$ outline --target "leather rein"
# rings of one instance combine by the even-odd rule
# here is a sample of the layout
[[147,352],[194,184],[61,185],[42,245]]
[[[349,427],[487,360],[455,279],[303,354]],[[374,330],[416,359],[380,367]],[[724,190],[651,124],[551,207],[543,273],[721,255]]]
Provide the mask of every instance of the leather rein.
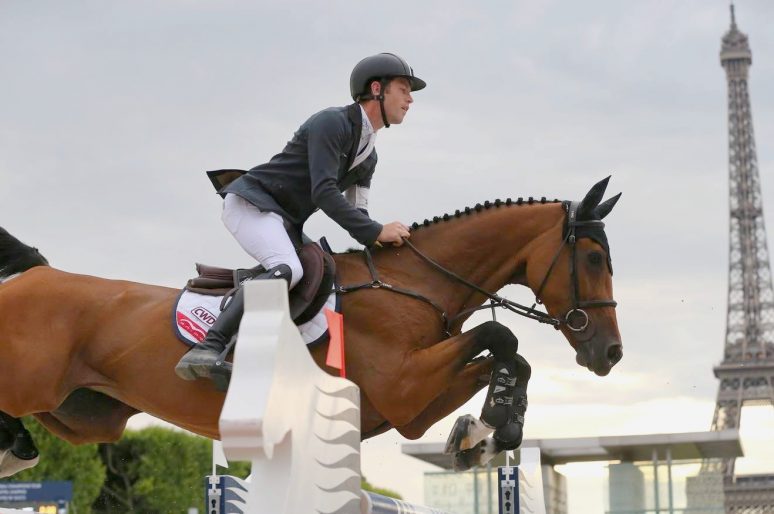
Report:
[[[593,227],[604,228],[604,223],[600,220],[577,221],[578,202],[563,202],[563,206],[567,214],[566,233],[556,253],[536,294],[535,301],[531,308],[485,290],[444,267],[417,249],[409,240],[405,239],[404,243],[425,262],[439,272],[488,298],[490,302],[481,306],[465,309],[450,318],[447,311],[436,302],[414,291],[394,286],[381,280],[369,249],[365,247],[364,254],[372,281],[350,286],[336,286],[334,290],[338,295],[366,289],[383,289],[414,298],[430,305],[439,313],[444,324],[444,331],[448,338],[452,336],[451,326],[457,321],[479,310],[488,309],[503,308],[522,316],[553,326],[557,331],[563,325],[573,332],[582,332],[589,326],[590,319],[585,309],[617,306],[616,300],[581,300],[579,296],[578,277],[576,265],[576,238],[575,231],[577,227]],[[542,304],[541,294],[565,245],[569,245],[571,249],[570,264],[571,288],[573,301],[572,306],[563,317],[558,318],[535,309],[536,305]],[[581,320],[578,326],[572,320]]]

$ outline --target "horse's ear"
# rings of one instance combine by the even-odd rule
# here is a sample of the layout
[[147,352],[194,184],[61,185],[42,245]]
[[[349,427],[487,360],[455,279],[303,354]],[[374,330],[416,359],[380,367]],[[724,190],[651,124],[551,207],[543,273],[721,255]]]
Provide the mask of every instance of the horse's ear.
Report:
[[578,217],[588,219],[593,215],[595,209],[599,204],[603,197],[610,178],[609,176],[594,185],[581,202],[578,209]]
[[613,208],[623,193],[619,193],[597,206],[594,210],[595,218],[602,220]]

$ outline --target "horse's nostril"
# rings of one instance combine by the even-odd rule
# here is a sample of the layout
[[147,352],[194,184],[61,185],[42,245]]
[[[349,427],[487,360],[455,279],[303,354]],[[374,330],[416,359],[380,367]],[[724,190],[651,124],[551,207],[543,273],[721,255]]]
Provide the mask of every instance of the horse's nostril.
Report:
[[607,354],[609,361],[613,364],[617,363],[622,357],[622,346],[619,344],[617,344],[612,346],[608,349]]

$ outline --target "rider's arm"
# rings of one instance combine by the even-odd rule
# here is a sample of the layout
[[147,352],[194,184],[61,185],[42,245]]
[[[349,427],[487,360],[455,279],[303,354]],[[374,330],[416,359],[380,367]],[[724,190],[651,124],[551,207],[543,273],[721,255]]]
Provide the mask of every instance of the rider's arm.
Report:
[[376,241],[383,227],[348,202],[337,187],[338,171],[342,160],[345,159],[351,143],[351,137],[348,120],[334,112],[323,111],[311,121],[308,130],[308,157],[311,182],[312,202],[343,228],[355,239],[368,247]]
[[[345,191],[345,198],[360,211],[367,215],[368,199],[368,195],[370,183],[370,176],[367,179],[352,186]],[[393,222],[384,225],[377,239],[380,242],[391,243],[399,246],[403,244],[403,239],[410,237],[409,227],[400,222]]]

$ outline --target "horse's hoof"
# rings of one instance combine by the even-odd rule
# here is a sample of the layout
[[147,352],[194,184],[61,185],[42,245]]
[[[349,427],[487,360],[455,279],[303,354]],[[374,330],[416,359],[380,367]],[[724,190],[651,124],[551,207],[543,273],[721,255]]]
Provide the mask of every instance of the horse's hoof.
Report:
[[445,454],[456,454],[462,450],[470,447],[469,443],[467,448],[464,448],[465,440],[470,436],[470,427],[474,424],[475,420],[470,414],[458,417],[449,435],[444,451]]
[[481,458],[483,442],[481,442],[473,448],[454,453],[453,458],[453,467],[454,471],[466,471],[479,464]]
[[39,456],[29,459],[23,459],[14,455],[12,451],[8,450],[0,458],[0,478],[5,478],[13,475],[25,469],[31,468],[38,464],[39,460]]
[[480,419],[477,419],[470,415],[465,415],[458,418],[449,436],[445,449],[445,453],[450,454],[473,448],[480,442],[484,440],[495,430]]
[[479,467],[485,465],[500,453],[497,442],[491,438],[486,438],[478,443],[472,448],[455,453],[453,460],[453,467],[455,471],[462,471],[467,470],[473,467]]

